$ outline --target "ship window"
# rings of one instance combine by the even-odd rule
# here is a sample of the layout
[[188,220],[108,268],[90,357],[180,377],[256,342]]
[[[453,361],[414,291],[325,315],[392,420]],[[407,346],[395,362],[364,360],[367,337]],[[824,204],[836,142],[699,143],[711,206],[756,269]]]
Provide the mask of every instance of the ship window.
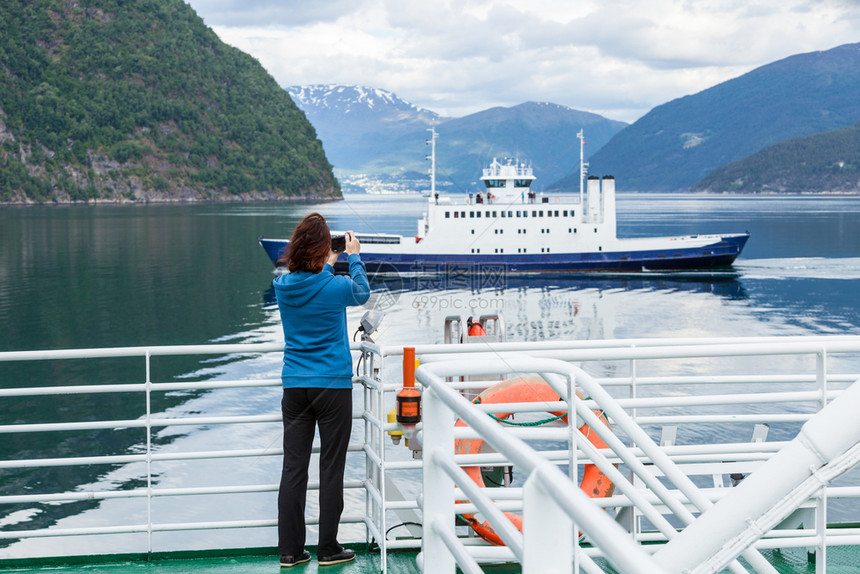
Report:
[[602,251],[602,246],[599,246],[599,251]]
[[460,213],[455,211],[454,214],[454,218],[458,218],[459,214]]
[[504,249],[502,247],[500,250],[500,253],[504,253]]
[[508,217],[513,217],[513,211],[508,211],[507,214],[508,212]]
[[532,217],[537,217],[537,212],[538,211],[534,210],[532,212]]
[[471,231],[472,234],[475,234],[475,230],[473,228]]
[[[445,213],[445,218],[450,218],[450,213],[451,212],[447,211]],[[455,215],[456,217],[456,214]]]
[[459,212],[461,213],[460,217],[463,218],[467,217],[466,216],[466,212],[464,211]]
[[519,211],[516,211],[516,217],[521,217],[521,211],[517,210]]
[[573,232],[572,228],[569,228],[569,233],[572,233]]
[[543,209],[542,211],[541,209],[538,213],[539,218],[540,217],[543,217],[544,215]]
[[574,228],[573,232],[576,233],[577,233],[577,228]]
[[573,217],[575,216],[575,211],[573,210],[570,211],[570,216]]
[[504,211],[501,212],[501,217],[504,218],[506,217],[506,212]]
[[563,211],[563,216],[566,217],[568,216],[568,211],[566,210]]
[[[547,212],[547,216],[552,218],[553,214],[552,210],[548,210]],[[557,211],[556,214],[557,216]]]
[[469,217],[472,218],[476,217],[475,216],[474,212],[472,211],[469,212]]
[[528,217],[528,211],[523,211],[523,217]]
[[485,184],[487,188],[504,188],[505,186],[505,180],[485,180]]
[[594,228],[594,233],[597,233],[598,231],[598,229],[596,228]]
[[497,212],[495,211],[492,212],[492,217],[495,218],[497,217]]
[[557,210],[555,210],[555,217],[558,217],[559,215],[559,211]]
[[481,211],[477,211],[479,212],[476,212],[476,217],[479,218],[482,216],[482,212]]
[[532,180],[524,179],[519,179],[514,182],[515,187],[523,187],[528,188],[530,185]]

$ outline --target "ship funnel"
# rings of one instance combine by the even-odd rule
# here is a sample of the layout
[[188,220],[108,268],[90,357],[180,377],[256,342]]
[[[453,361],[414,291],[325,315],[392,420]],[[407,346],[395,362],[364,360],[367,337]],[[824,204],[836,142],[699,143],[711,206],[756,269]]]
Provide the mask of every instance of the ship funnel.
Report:
[[589,176],[587,182],[587,221],[592,222],[599,222],[601,219],[601,212],[600,205],[601,201],[600,194],[600,179],[596,176]]
[[613,176],[603,176],[602,184],[603,208],[603,220],[607,230],[607,234],[612,237],[616,237],[616,209],[615,186],[615,180]]

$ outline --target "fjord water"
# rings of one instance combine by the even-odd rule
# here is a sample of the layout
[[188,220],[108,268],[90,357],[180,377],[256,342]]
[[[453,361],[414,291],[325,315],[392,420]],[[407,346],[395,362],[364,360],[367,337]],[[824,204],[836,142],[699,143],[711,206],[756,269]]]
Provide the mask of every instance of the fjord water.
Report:
[[[732,269],[675,273],[597,274],[562,276],[498,276],[489,283],[463,274],[436,280],[416,276],[375,282],[373,303],[387,312],[376,341],[385,344],[441,342],[444,317],[500,312],[506,321],[509,340],[834,334],[860,334],[860,306],[856,293],[860,270],[860,197],[782,197],[694,196],[667,194],[619,195],[619,237],[750,231],[751,239]],[[283,339],[271,288],[273,269],[256,238],[288,236],[302,216],[314,210],[324,213],[333,229],[412,234],[426,200],[418,196],[351,196],[342,202],[313,205],[269,204],[9,207],[0,209],[0,351],[128,346],[278,341]],[[0,400],[0,424],[133,419],[144,414],[140,399],[85,394],[82,398]],[[137,453],[142,443],[139,431],[108,430],[97,433],[36,433],[0,442],[0,460]],[[44,365],[0,364],[0,388],[143,381],[140,359],[58,362]],[[0,494],[84,489],[109,483],[119,488],[141,487],[141,467],[119,465],[30,470],[0,469]],[[278,389],[173,393],[154,402],[154,412],[217,414],[254,414],[278,412]],[[246,376],[278,377],[278,355],[249,358],[164,358],[154,362],[153,381],[188,381]],[[0,530],[84,524],[95,512],[125,514],[129,507],[93,502],[0,506]],[[230,484],[239,476],[260,484],[277,483],[277,459],[232,463],[211,462],[158,476],[159,486]],[[166,429],[155,437],[156,448],[168,449],[177,442],[200,443],[199,449],[270,447],[279,443],[280,426],[274,423],[231,435],[207,428]],[[273,518],[273,496],[244,497],[241,503],[207,501],[212,519]],[[60,543],[35,540],[11,544],[0,540],[0,555],[63,553]],[[156,502],[171,521],[200,520],[196,509]],[[246,545],[273,545],[271,529]],[[349,311],[350,330],[355,328],[364,307]],[[125,547],[106,537],[114,551],[134,551],[137,543]],[[351,464],[348,472],[360,477],[364,462]],[[219,534],[195,534],[210,545]],[[192,535],[169,535],[185,546]],[[222,516],[225,508],[235,509],[241,516]]]

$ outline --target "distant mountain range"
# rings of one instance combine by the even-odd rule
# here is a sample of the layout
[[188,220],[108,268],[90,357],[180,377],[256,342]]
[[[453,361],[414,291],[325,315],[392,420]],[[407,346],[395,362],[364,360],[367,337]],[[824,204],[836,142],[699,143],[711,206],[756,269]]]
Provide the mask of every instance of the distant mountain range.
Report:
[[579,151],[576,132],[585,129],[588,156],[628,124],[555,104],[529,102],[508,108],[497,107],[459,118],[447,118],[404,101],[389,91],[357,86],[333,85],[291,86],[288,90],[298,107],[304,111],[322,141],[328,158],[337,171],[357,173],[414,176],[428,172],[429,164],[424,157],[431,152],[425,142],[429,135],[427,128],[434,127],[440,135],[437,141],[437,178],[449,180],[455,189],[466,191],[476,186],[482,170],[494,158],[518,158],[532,162],[540,186],[549,184],[579,169]]
[[800,193],[811,192],[856,193],[860,190],[860,122],[851,127],[790,139],[766,148],[748,157],[717,169],[692,187],[692,191],[756,193]]
[[[425,130],[431,126],[438,125],[442,119],[435,113],[415,106],[382,89],[340,85],[313,85],[309,86],[293,86],[286,89],[296,104],[306,115],[322,141],[328,159],[338,170],[368,173],[368,167],[383,158],[388,162],[394,162],[393,156],[399,156],[397,148],[390,142],[407,133],[416,139],[415,144],[421,151],[417,157],[409,159],[410,165],[423,166]],[[373,168],[372,173],[390,173]]]
[[[590,173],[597,175],[609,174],[616,175],[618,190],[680,190],[688,188],[719,167],[741,159],[784,140],[814,133],[845,128],[860,121],[860,44],[849,44],[829,50],[792,56],[764,66],[696,94],[677,99],[656,108],[617,134],[590,159]],[[572,181],[561,181],[560,186],[569,186]]]

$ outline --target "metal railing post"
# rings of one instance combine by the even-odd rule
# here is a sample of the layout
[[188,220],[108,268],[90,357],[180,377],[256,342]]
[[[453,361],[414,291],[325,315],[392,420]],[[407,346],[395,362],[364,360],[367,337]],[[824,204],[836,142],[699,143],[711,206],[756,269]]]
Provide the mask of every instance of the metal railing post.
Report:
[[146,437],[146,471],[147,475],[146,479],[147,489],[147,546],[149,554],[153,552],[152,539],[153,526],[152,513],[152,454],[151,409],[151,391],[152,387],[151,374],[151,355],[148,349],[145,354],[145,400],[146,410],[145,417],[146,423],[145,427]]
[[422,542],[422,571],[435,574],[454,574],[456,565],[455,560],[445,542],[445,532],[451,537],[455,537],[454,507],[455,493],[453,480],[441,467],[435,458],[447,456],[453,449],[454,426],[455,420],[453,412],[447,408],[444,402],[432,388],[425,387],[422,394],[424,431],[423,436],[424,457],[423,476],[423,516],[425,527]]
[[[523,574],[542,574],[568,572],[574,560],[574,531],[572,520],[556,502],[540,479],[540,468],[536,468],[525,482],[523,494],[523,534],[524,540],[523,563]],[[578,573],[579,567],[578,561],[573,571]]]
[[[816,498],[815,529],[818,542],[815,551],[815,562],[816,574],[825,574],[826,570],[827,528],[827,506],[826,485],[819,490]],[[819,402],[819,411],[827,406],[827,348],[822,348],[816,355],[816,382],[821,395]]]
[[[378,477],[378,488],[381,502],[380,509],[379,529],[382,540],[380,541],[382,568],[382,573],[387,574],[387,524],[386,519],[387,511],[386,496],[387,498],[386,479],[386,459],[385,455],[386,445],[385,441],[386,439],[385,422],[387,421],[387,415],[384,404],[385,390],[384,385],[380,379],[377,394],[376,408],[378,411],[376,415],[381,424],[378,430],[377,439],[377,445],[380,464],[375,475]],[[380,368],[384,367],[384,362],[380,356]],[[372,368],[370,377],[372,377]]]

